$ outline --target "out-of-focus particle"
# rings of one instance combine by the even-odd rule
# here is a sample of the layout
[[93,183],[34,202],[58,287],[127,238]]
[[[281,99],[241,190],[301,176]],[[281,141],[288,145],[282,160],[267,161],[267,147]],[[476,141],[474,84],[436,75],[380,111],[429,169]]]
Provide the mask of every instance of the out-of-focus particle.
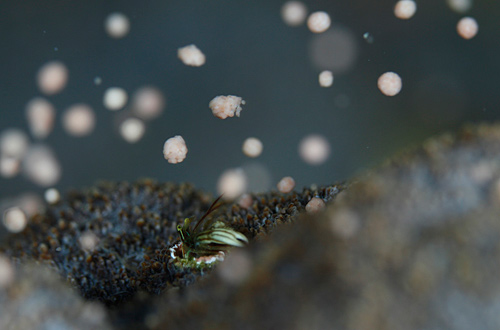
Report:
[[135,115],[140,118],[144,120],[150,120],[156,118],[160,116],[165,106],[165,99],[163,95],[157,88],[149,86],[141,88],[134,92],[132,99],[132,108]]
[[99,238],[92,232],[88,231],[83,233],[82,234],[79,239],[79,241],[80,245],[83,250],[92,251],[94,250],[99,242]]
[[128,99],[128,97],[127,93],[124,89],[117,87],[111,87],[106,90],[104,94],[103,103],[104,105],[107,109],[115,111],[120,109],[124,107]]
[[218,180],[217,186],[217,190],[219,194],[224,194],[224,199],[232,199],[236,198],[244,193],[247,187],[247,178],[244,171],[240,168],[226,170],[222,173]]
[[238,118],[242,109],[241,105],[245,105],[245,101],[241,97],[230,95],[226,96],[218,96],[209,102],[209,107],[212,111],[213,115],[221,119],[224,119],[228,117],[233,117],[235,114]]
[[115,12],[111,14],[106,18],[105,23],[105,29],[109,36],[117,39],[125,37],[128,33],[130,29],[130,23],[128,17],[122,13]]
[[369,32],[365,32],[363,35],[363,37],[366,41],[367,43],[372,44],[374,42],[374,38]]
[[12,207],[4,211],[3,218],[3,224],[10,232],[15,233],[21,232],[27,224],[27,218],[24,212],[18,207]]
[[303,24],[306,18],[307,14],[307,7],[300,1],[288,1],[282,6],[281,11],[281,15],[283,20],[287,25],[292,26],[298,26]]
[[102,78],[97,76],[94,78],[94,84],[96,85],[100,85],[102,82]]
[[186,157],[188,150],[184,139],[179,135],[177,135],[168,139],[167,139],[164,145],[163,150],[164,157],[169,163],[174,164],[182,162]]
[[345,239],[351,238],[353,236],[358,232],[361,225],[359,217],[356,214],[349,210],[341,210],[333,214],[331,220],[331,228],[334,234],[341,237]]
[[198,48],[193,44],[183,47],[178,49],[178,57],[185,65],[198,67],[203,65],[204,63],[205,65],[206,58],[199,48]]
[[454,11],[458,13],[464,13],[468,11],[472,6],[473,2],[472,0],[448,0],[446,1],[449,7]]
[[243,208],[246,209],[247,209],[252,206],[253,202],[253,198],[252,197],[250,194],[244,194],[239,198],[238,203],[238,205]]
[[327,140],[323,137],[319,135],[309,135],[301,140],[299,147],[299,154],[303,160],[307,163],[311,165],[319,165],[325,162],[329,156],[330,152],[330,146]]
[[222,280],[232,285],[236,285],[240,283],[246,279],[249,275],[252,267],[252,261],[250,257],[247,252],[240,250],[233,250],[227,257],[223,263],[221,263],[217,270],[218,274]]
[[397,18],[406,20],[412,18],[415,13],[417,8],[416,3],[412,0],[401,0],[396,3],[396,4],[394,8],[394,13]]
[[61,174],[61,167],[52,150],[45,146],[34,146],[28,150],[23,160],[23,172],[36,184],[44,187],[53,186],[59,181]]
[[329,14],[323,11],[317,11],[319,12],[315,12],[310,15],[307,21],[307,25],[310,31],[314,33],[320,33],[324,32],[329,28],[331,24],[331,20]]
[[9,156],[1,156],[0,154],[0,176],[4,177],[5,178],[11,178],[15,176],[19,173],[20,167],[20,160],[17,158]]
[[33,99],[27,104],[26,109],[26,116],[31,133],[35,138],[39,139],[43,139],[47,137],[53,129],[55,117],[55,110],[53,106],[50,102],[43,98],[38,97]]
[[277,189],[282,193],[288,193],[290,192],[294,189],[295,185],[295,181],[292,177],[288,176],[287,177],[283,177],[278,183],[277,185]]
[[60,199],[60,194],[58,190],[54,188],[49,188],[51,189],[47,189],[44,194],[44,197],[47,203],[52,204],[53,204],[57,203]]
[[254,158],[259,156],[262,152],[263,150],[263,146],[262,142],[258,139],[254,137],[250,137],[245,140],[242,147],[243,152],[246,156]]
[[27,135],[21,130],[13,128],[9,128],[2,132],[0,136],[0,153],[2,156],[11,157],[18,159],[21,159],[24,155],[29,145],[29,140]]
[[334,79],[333,73],[331,71],[325,70],[320,73],[318,78],[320,86],[325,88],[328,87],[332,86]]
[[68,78],[68,70],[65,65],[61,62],[57,61],[53,61],[45,64],[39,69],[37,76],[37,82],[38,86],[42,92],[48,95],[52,95],[58,93],[66,86]]
[[88,105],[82,104],[77,104],[68,108],[63,115],[62,122],[64,128],[68,134],[78,137],[81,137],[89,134],[93,131],[95,124],[95,116],[93,110]]
[[10,262],[9,258],[2,254],[0,254],[0,289],[8,287],[14,280],[15,278],[15,272],[13,264]]
[[305,208],[306,212],[312,213],[317,212],[325,208],[325,203],[321,198],[313,197],[308,203]]
[[477,22],[474,18],[470,17],[465,17],[461,19],[460,20],[457,25],[457,31],[460,36],[465,39],[471,39],[477,35],[478,31],[478,27],[479,29]]
[[135,118],[129,118],[121,123],[120,128],[120,133],[124,140],[130,143],[135,143],[141,139],[145,132],[145,126],[144,122],[139,119]]
[[402,81],[399,75],[393,72],[387,72],[383,74],[378,78],[378,82],[377,84],[379,89],[384,95],[389,96],[394,96],[398,94],[401,90],[402,88]]
[[346,72],[353,68],[358,56],[357,36],[349,29],[341,26],[337,26],[333,29],[331,29],[323,33],[314,35],[310,38],[309,51],[310,58],[314,66],[320,70],[329,70],[336,74]]

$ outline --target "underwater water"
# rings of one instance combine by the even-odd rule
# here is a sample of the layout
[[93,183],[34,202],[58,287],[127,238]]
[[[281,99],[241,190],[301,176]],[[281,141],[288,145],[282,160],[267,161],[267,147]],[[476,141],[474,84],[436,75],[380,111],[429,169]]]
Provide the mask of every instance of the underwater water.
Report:
[[[160,181],[191,182],[199,188],[215,192],[219,178],[225,170],[241,168],[246,178],[248,192],[271,190],[285,176],[293,177],[298,188],[312,184],[327,184],[346,179],[363,169],[374,165],[400,149],[417,143],[438,132],[455,129],[468,122],[493,121],[499,118],[496,82],[500,69],[497,58],[499,31],[495,22],[500,4],[490,1],[476,1],[465,7],[452,9],[452,1],[418,1],[416,11],[411,19],[398,19],[393,12],[396,1],[304,1],[308,13],[325,10],[331,17],[331,26],[323,33],[312,33],[305,22],[296,27],[285,24],[280,12],[285,1],[211,1],[177,0],[140,3],[133,1],[107,2],[16,1],[0,3],[0,39],[4,47],[0,55],[1,83],[0,134],[11,127],[28,133],[30,145],[42,144],[51,148],[61,168],[60,178],[49,184],[36,184],[21,172],[12,178],[0,177],[0,198],[7,199],[32,191],[41,197],[46,188],[55,187],[61,191],[90,185],[99,180],[134,180],[140,177],[151,177]],[[165,98],[165,107],[158,117],[145,121],[145,133],[139,141],[130,144],[120,136],[120,123],[134,115],[132,105],[133,93],[145,86],[154,86]],[[25,113],[28,102],[36,97],[43,97],[55,107],[54,128],[46,138],[38,139],[30,135]],[[95,116],[95,126],[91,133],[81,137],[69,135],[63,126],[64,114],[73,104],[87,104]],[[67,68],[68,80],[63,89],[53,94],[44,92],[36,82],[40,67],[52,61],[59,61]],[[327,140],[329,153],[325,161],[313,166],[303,160],[298,151],[301,140],[313,133]],[[240,116],[221,120],[212,115],[208,105],[216,95],[238,95],[246,101]],[[162,155],[163,142],[174,135],[182,135],[188,147],[187,159],[177,164],[169,164]],[[113,38],[104,30],[105,19],[114,12],[121,12],[129,19],[130,29],[123,38]],[[177,56],[178,48],[194,43],[206,55],[206,63],[199,67],[185,66]],[[401,92],[393,97],[384,95],[377,87],[378,76],[389,71],[397,73],[403,82]],[[109,111],[103,104],[104,94],[109,87],[121,87],[128,95],[128,103],[117,111]],[[479,33],[469,41],[457,35],[456,24],[464,16],[474,17],[479,26]],[[247,137],[257,137],[263,144],[263,153],[255,158],[248,157],[240,150]],[[318,84],[318,74],[329,69],[335,77],[332,86],[323,88]]]

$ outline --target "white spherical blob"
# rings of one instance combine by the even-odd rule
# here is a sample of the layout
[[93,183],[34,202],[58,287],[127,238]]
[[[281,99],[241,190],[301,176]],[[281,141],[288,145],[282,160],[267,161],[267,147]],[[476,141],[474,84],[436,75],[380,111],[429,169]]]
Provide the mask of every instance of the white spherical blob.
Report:
[[193,44],[183,47],[178,49],[178,57],[185,65],[197,67],[201,66],[205,64],[206,58],[199,48]]
[[337,26],[334,28],[324,33],[312,36],[309,46],[309,56],[314,66],[319,70],[329,70],[336,74],[347,72],[354,66],[358,55],[357,36],[349,29]]
[[10,232],[15,233],[21,232],[25,228],[27,224],[27,218],[25,213],[18,207],[13,207],[6,210],[3,215],[3,224]]
[[6,288],[11,285],[15,278],[15,272],[13,264],[11,263],[9,258],[2,254],[0,254],[0,289]]
[[68,108],[63,115],[62,122],[64,128],[68,134],[78,137],[89,135],[93,130],[95,126],[95,116],[94,112],[90,106],[83,104],[77,104]]
[[28,150],[24,159],[23,160],[23,172],[36,184],[40,186],[47,187],[55,185],[59,180],[61,176],[61,167],[52,150],[45,146],[34,146]]
[[125,37],[128,33],[130,29],[130,24],[129,20],[127,16],[121,13],[112,13],[106,18],[105,23],[105,29],[109,36],[117,39]]
[[92,251],[96,248],[98,243],[99,243],[99,239],[94,233],[90,231],[83,232],[79,239],[79,243],[81,247],[83,250]]
[[477,22],[474,18],[470,17],[464,17],[458,22],[457,27],[457,31],[460,36],[465,39],[471,39],[476,36],[477,33],[479,28]]
[[50,133],[54,127],[55,113],[55,108],[50,102],[43,98],[38,97],[33,99],[27,104],[26,109],[26,115],[28,123],[31,133],[35,138],[39,139],[43,139],[47,137]]
[[47,189],[44,194],[44,197],[47,203],[52,204],[59,202],[60,198],[60,194],[58,190],[54,188],[49,188],[51,189]]
[[251,195],[249,194],[244,194],[239,198],[238,203],[238,205],[243,208],[246,209],[250,208],[251,207],[253,203],[253,199]]
[[248,277],[250,273],[253,264],[251,259],[247,252],[242,250],[234,249],[227,257],[224,262],[219,265],[217,269],[217,272],[221,279],[229,284],[234,285],[238,285]]
[[262,142],[258,139],[254,137],[250,137],[245,140],[242,147],[243,153],[247,156],[253,158],[257,157],[261,154],[263,150],[263,146]]
[[402,81],[399,75],[393,72],[386,72],[379,77],[378,80],[377,84],[379,89],[384,95],[389,96],[394,96],[398,94],[401,90],[402,88]]
[[121,123],[120,128],[120,133],[124,140],[130,143],[135,143],[141,139],[145,132],[145,126],[144,122],[139,119],[135,118],[129,118]]
[[331,218],[331,228],[334,233],[339,236],[346,239],[350,238],[356,234],[359,230],[361,225],[361,221],[357,215],[351,211],[347,210],[340,210],[334,214]]
[[37,74],[37,82],[38,86],[42,92],[48,95],[52,95],[58,93],[66,86],[68,78],[68,70],[64,64],[58,61],[53,61],[45,64],[40,68]]
[[222,173],[218,180],[217,186],[217,190],[219,194],[224,194],[224,199],[233,199],[238,197],[243,194],[246,190],[247,186],[247,178],[244,172],[241,168],[227,170]]
[[305,208],[306,212],[312,213],[317,212],[325,208],[325,203],[322,198],[313,197],[308,203]]
[[330,154],[330,146],[327,140],[323,137],[319,135],[309,135],[301,140],[299,147],[299,154],[303,160],[307,163],[311,165],[320,165],[326,161]]
[[449,7],[454,11],[458,13],[464,13],[468,11],[472,6],[473,2],[472,0],[448,0],[446,1]]
[[245,105],[245,101],[241,97],[230,95],[226,96],[218,96],[209,102],[209,107],[212,111],[213,115],[221,119],[224,119],[228,117],[232,117],[236,114],[238,118],[242,109],[241,105]]
[[150,120],[156,118],[161,115],[164,109],[166,101],[163,95],[157,88],[149,86],[141,88],[134,92],[132,99],[132,108],[135,115],[140,118],[144,120]]
[[277,185],[277,189],[282,193],[288,193],[290,192],[294,189],[295,185],[295,181],[292,177],[288,176],[287,177],[283,177],[278,183]]
[[332,86],[334,79],[333,75],[331,71],[325,70],[320,73],[318,78],[320,86],[325,88],[328,87]]
[[15,176],[19,173],[20,169],[20,161],[18,158],[7,156],[1,156],[0,154],[0,176],[4,177],[5,178],[11,178]]
[[177,135],[168,139],[167,139],[164,145],[163,150],[164,157],[168,162],[172,164],[176,164],[182,162],[186,157],[188,150],[184,139],[179,135]]
[[28,148],[29,144],[29,139],[26,133],[18,129],[10,128],[2,132],[0,136],[0,153],[2,156],[11,157],[18,159],[22,158]]
[[300,1],[288,1],[282,6],[281,11],[281,15],[284,22],[289,26],[298,26],[303,24],[306,18],[307,14],[307,7]]
[[410,19],[415,13],[417,8],[416,3],[412,0],[401,0],[396,3],[396,4],[394,8],[394,13],[397,18],[402,19]]
[[331,21],[330,17],[327,12],[321,11],[317,11],[319,12],[315,12],[310,15],[307,21],[307,25],[310,31],[314,33],[322,33],[326,31],[330,26],[331,25]]
[[127,102],[128,98],[127,92],[123,89],[118,87],[111,87],[106,90],[104,94],[103,103],[104,105],[107,109],[115,111],[120,109],[124,107]]

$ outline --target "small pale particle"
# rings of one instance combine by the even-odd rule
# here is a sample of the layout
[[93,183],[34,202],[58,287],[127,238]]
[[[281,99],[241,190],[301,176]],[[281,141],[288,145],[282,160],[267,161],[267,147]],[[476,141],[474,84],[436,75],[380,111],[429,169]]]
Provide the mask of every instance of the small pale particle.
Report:
[[2,254],[0,254],[0,288],[6,288],[14,281],[15,277],[15,272],[14,267],[9,258]]
[[329,28],[331,24],[331,20],[329,14],[323,11],[317,11],[319,12],[315,12],[310,15],[307,21],[307,25],[310,31],[314,33],[320,33],[324,32]]
[[3,224],[10,232],[15,233],[21,232],[25,228],[27,224],[27,218],[24,212],[18,207],[12,207],[4,211],[3,218]]
[[254,158],[259,156],[262,152],[263,150],[263,146],[262,142],[258,139],[254,137],[250,137],[245,140],[242,147],[243,152],[246,156]]
[[123,88],[115,87],[111,87],[106,90],[104,94],[103,103],[106,108],[110,110],[115,111],[120,109],[124,107],[128,99],[128,97],[127,93]]
[[7,129],[0,134],[0,152],[3,156],[12,157],[18,159],[22,158],[28,148],[29,144],[29,139],[26,133],[19,129],[11,128]]
[[52,95],[58,93],[66,86],[68,78],[68,70],[65,65],[61,62],[57,61],[53,61],[45,64],[39,69],[37,76],[37,82],[38,86],[42,92],[48,95]]
[[317,212],[325,208],[325,203],[322,198],[313,197],[308,203],[305,208],[306,212],[313,213],[313,212]]
[[394,13],[397,18],[402,19],[410,19],[415,13],[417,8],[416,3],[412,0],[401,0],[396,3],[396,4],[394,8]]
[[92,251],[96,248],[98,243],[99,243],[99,239],[94,233],[90,231],[86,231],[80,236],[79,241],[80,245],[83,250]]
[[239,198],[238,203],[238,205],[243,208],[246,209],[247,209],[252,206],[253,202],[253,198],[252,197],[250,194],[244,194]]
[[61,167],[59,163],[51,149],[45,146],[34,146],[28,150],[23,160],[23,172],[36,184],[40,186],[47,187],[55,185],[59,180],[61,176]]
[[306,18],[307,14],[307,8],[303,2],[299,1],[288,1],[282,6],[281,11],[281,15],[283,20],[287,25],[292,26],[298,26],[303,24]]
[[325,70],[320,73],[318,78],[320,86],[325,88],[328,87],[332,86],[334,79],[333,73],[331,71]]
[[473,0],[448,0],[446,1],[449,7],[454,11],[458,13],[464,13],[468,11],[472,6],[473,2]]
[[458,22],[457,27],[457,31],[460,36],[465,39],[471,39],[476,36],[477,33],[479,28],[477,22],[474,18],[470,17],[464,17]]
[[201,66],[205,64],[206,58],[199,48],[193,44],[183,47],[178,49],[178,57],[185,65],[197,67]]
[[179,135],[177,135],[168,139],[167,139],[164,145],[163,150],[164,157],[168,162],[172,164],[176,164],[182,162],[186,157],[188,150],[184,139]]
[[127,16],[121,13],[116,12],[111,14],[106,18],[105,23],[105,29],[109,36],[117,39],[125,37],[128,33],[130,29],[130,22]]
[[383,74],[378,78],[378,87],[379,89],[384,95],[389,96],[394,96],[398,94],[401,90],[402,88],[402,81],[399,75],[393,72],[387,72]]
[[240,168],[226,170],[222,173],[218,180],[217,186],[217,190],[219,194],[224,194],[222,198],[229,199],[233,199],[238,197],[242,195],[246,190],[248,182],[244,171]]
[[278,183],[277,185],[277,189],[282,193],[288,193],[290,192],[294,189],[295,185],[295,181],[292,177],[288,176],[287,177],[283,177]]
[[52,204],[53,204],[57,203],[60,199],[60,194],[58,190],[54,188],[49,188],[51,189],[47,189],[44,194],[44,197],[47,203]]
[[245,101],[241,97],[230,95],[226,96],[218,96],[209,102],[209,107],[212,111],[213,115],[221,119],[225,119],[228,117],[233,117],[235,114],[238,118],[242,109],[241,105],[245,105]]
[[311,165],[319,165],[325,162],[329,156],[330,152],[330,146],[327,140],[323,137],[319,135],[313,134],[315,135],[310,135],[302,139],[299,145],[299,154],[303,160],[307,163]]
[[42,139],[46,138],[52,130],[54,125],[55,115],[55,111],[54,107],[50,102],[43,98],[37,97],[28,102],[26,109],[26,116],[31,133],[35,138]]
[[82,104],[77,104],[68,108],[63,115],[62,122],[64,128],[68,134],[78,137],[89,135],[93,131],[95,124],[95,115],[93,110],[88,105]]
[[144,122],[139,119],[135,118],[129,118],[121,123],[120,128],[120,133],[124,140],[130,143],[135,143],[141,139],[145,132],[145,126]]
[[165,98],[161,92],[155,87],[147,86],[139,89],[135,91],[132,97],[132,108],[135,115],[140,118],[144,120],[150,120],[158,117],[162,113],[166,103]]
[[372,44],[374,42],[374,38],[372,34],[368,32],[366,32],[363,34],[363,38],[365,39],[368,44]]
[[11,178],[15,176],[19,173],[20,169],[20,160],[17,158],[9,156],[4,156],[0,155],[0,176],[1,176],[5,178]]

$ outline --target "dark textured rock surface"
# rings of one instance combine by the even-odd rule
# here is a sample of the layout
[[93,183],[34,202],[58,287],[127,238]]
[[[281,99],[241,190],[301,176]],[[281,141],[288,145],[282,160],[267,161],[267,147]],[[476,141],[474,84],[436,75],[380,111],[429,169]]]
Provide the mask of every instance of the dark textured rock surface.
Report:
[[[161,329],[167,326],[180,329],[204,328],[213,329],[438,329],[500,329],[500,323],[500,190],[500,126],[479,126],[466,129],[455,136],[447,135],[429,141],[420,148],[401,155],[371,173],[360,178],[339,196],[326,212],[316,215],[302,215],[294,225],[278,229],[266,241],[232,253],[211,277],[180,292],[170,292],[161,298],[156,315],[150,318],[153,328]],[[246,272],[236,272],[243,267]]]

